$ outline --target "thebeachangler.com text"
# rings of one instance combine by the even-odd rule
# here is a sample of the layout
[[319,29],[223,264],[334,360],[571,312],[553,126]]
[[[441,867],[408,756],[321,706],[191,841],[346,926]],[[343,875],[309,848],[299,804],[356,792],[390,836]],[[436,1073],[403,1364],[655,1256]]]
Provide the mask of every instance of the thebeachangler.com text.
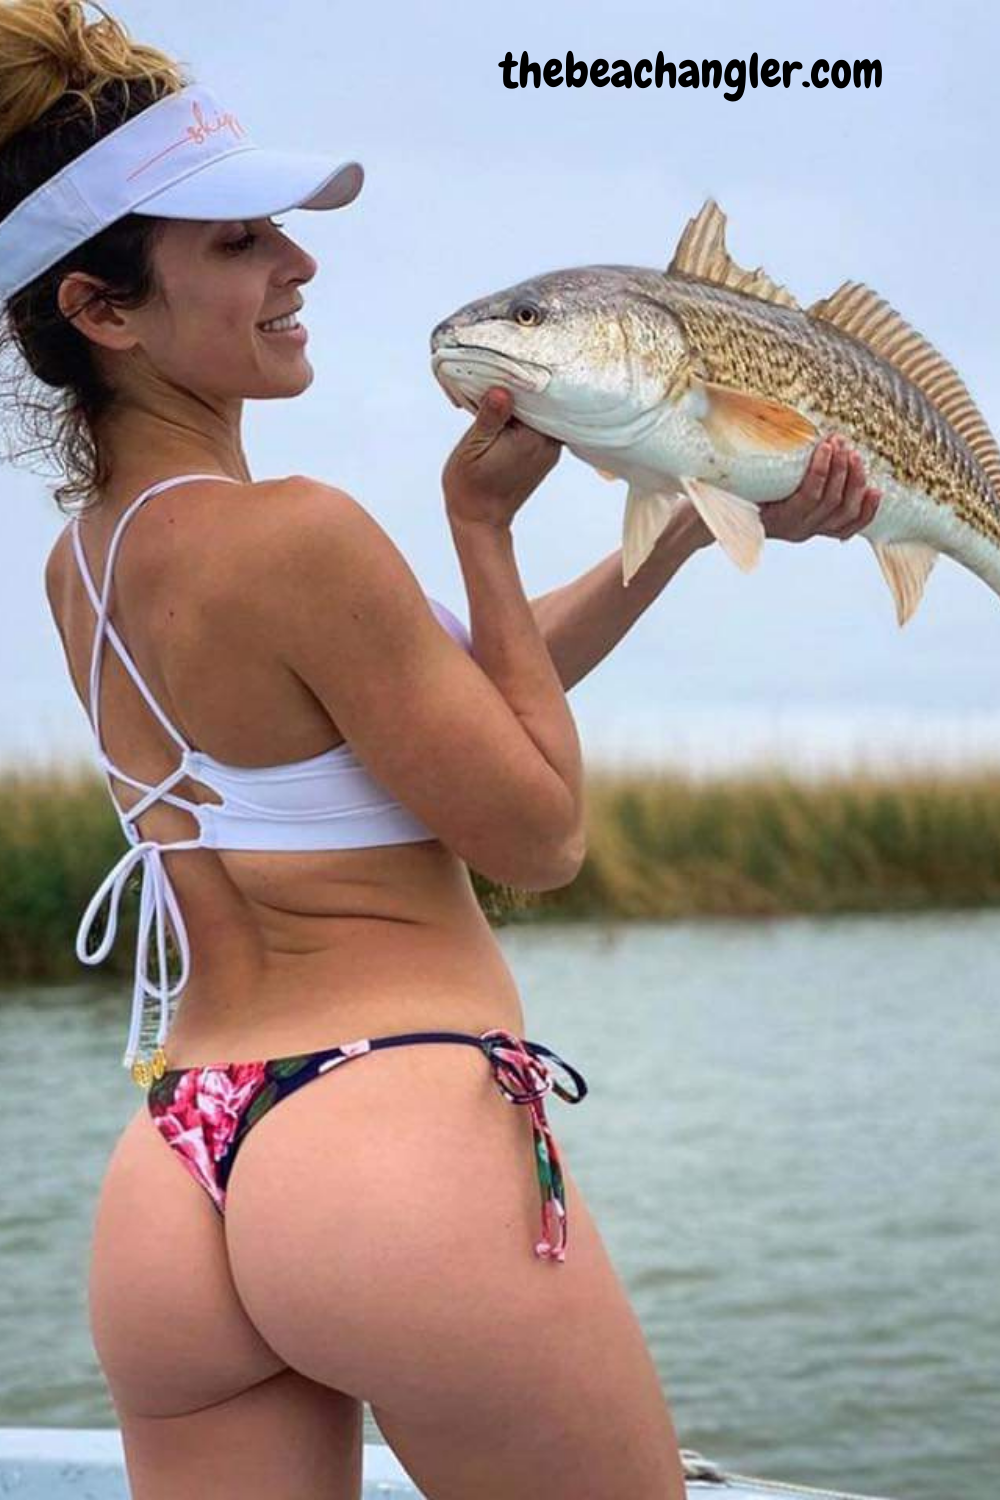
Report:
[[634,64],[620,58],[611,63],[601,57],[588,64],[568,50],[565,59],[552,58],[544,62],[532,61],[524,50],[518,63],[510,50],[499,64],[505,89],[546,86],[582,87],[589,83],[597,87],[631,88],[636,87],[724,88],[723,97],[734,102],[743,97],[746,87],[787,88],[794,82],[821,89],[832,84],[836,89],[880,87],[883,69],[879,60],[818,59],[811,64],[768,58],[761,63],[755,51],[749,59],[732,59],[723,64],[719,59],[685,59],[678,63],[666,61],[661,50],[654,61],[644,57]]

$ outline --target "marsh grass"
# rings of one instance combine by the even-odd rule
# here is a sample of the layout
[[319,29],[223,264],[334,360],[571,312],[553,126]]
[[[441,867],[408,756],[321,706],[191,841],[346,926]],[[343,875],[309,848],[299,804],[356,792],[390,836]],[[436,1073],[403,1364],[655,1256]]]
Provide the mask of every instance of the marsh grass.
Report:
[[[1000,905],[1000,771],[857,773],[821,779],[797,778],[777,770],[705,779],[651,769],[588,771],[586,787],[588,855],[578,878],[565,889],[537,894],[495,885],[473,872],[475,893],[491,923],[607,920],[911,911]],[[85,972],[74,954],[76,928],[97,884],[126,846],[102,779],[89,767],[59,766],[0,771],[0,981],[79,979]],[[129,880],[119,935],[102,973],[132,972],[139,872]],[[93,949],[103,934],[102,916],[90,938]]]
[[772,771],[702,780],[667,772],[589,774],[587,782],[588,859],[574,885],[545,896],[547,908],[563,917],[600,915],[670,919],[697,916],[762,916],[902,911],[991,905],[1000,901],[1000,772],[910,773],[898,778],[860,773],[811,781]]

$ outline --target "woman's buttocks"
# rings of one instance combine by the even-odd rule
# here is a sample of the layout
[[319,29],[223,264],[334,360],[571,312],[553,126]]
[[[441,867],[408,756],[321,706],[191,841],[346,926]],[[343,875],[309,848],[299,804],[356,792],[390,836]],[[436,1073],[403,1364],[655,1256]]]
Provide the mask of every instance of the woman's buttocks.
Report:
[[474,893],[466,865],[437,840],[378,848],[302,853],[208,851],[177,855],[169,871],[185,917],[191,951],[191,970],[165,1046],[169,1067],[282,1056],[332,1046],[344,1040],[418,1030],[447,1029],[477,1033],[498,1026],[523,1035],[525,1021],[516,983]]

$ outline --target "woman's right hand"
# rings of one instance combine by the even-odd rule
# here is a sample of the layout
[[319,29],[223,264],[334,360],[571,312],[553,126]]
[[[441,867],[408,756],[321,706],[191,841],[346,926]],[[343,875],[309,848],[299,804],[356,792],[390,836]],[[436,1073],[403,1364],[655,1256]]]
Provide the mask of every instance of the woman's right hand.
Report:
[[484,522],[500,528],[509,527],[516,512],[553,468],[561,455],[562,442],[533,430],[512,417],[513,403],[509,392],[500,387],[490,387],[484,395],[474,421],[449,456],[442,473],[442,483],[449,520]]

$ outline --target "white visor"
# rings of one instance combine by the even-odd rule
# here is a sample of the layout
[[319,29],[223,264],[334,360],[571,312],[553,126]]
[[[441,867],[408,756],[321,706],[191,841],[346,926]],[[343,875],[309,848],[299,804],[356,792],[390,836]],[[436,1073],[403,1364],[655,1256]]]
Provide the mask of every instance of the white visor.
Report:
[[0,224],[0,299],[4,302],[75,248],[132,211],[156,217],[213,221],[264,218],[295,208],[336,209],[353,201],[365,179],[361,165],[353,159],[333,166],[328,155],[261,148],[253,143],[239,119],[202,86],[193,85],[166,96],[109,133],[21,202]]

